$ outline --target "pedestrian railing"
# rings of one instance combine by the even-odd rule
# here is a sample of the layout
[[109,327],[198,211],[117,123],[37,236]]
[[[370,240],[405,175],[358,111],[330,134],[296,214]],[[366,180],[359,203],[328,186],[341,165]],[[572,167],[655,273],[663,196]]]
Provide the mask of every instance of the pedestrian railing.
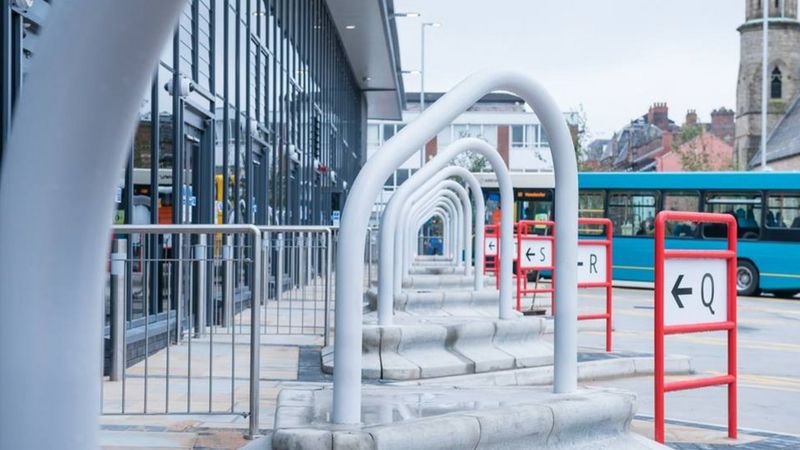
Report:
[[[243,225],[115,225],[105,298],[105,374],[110,382],[103,383],[101,411],[105,414],[238,414],[248,417],[250,435],[257,433],[258,418],[260,339],[259,327],[250,327],[248,323],[259,323],[262,280],[261,230],[253,226]],[[237,318],[240,334],[234,329]]]
[[101,395],[103,414],[236,414],[249,418],[249,433],[256,434],[258,421],[258,384],[261,335],[319,336],[327,346],[331,334],[336,228],[321,226],[178,225],[115,225],[104,296],[104,382]]
[[335,246],[334,232],[329,226],[262,226],[258,229],[263,233],[262,250],[265,288],[265,307],[260,321],[262,334],[318,335],[324,337],[324,344],[327,345],[330,332],[332,298],[333,292],[333,266]]

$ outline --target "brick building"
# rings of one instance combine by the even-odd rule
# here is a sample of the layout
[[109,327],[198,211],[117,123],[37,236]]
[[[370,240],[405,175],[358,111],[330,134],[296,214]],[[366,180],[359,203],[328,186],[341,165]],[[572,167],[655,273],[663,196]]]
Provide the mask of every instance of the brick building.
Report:
[[[403,182],[419,168],[423,159],[427,161],[452,142],[462,137],[476,137],[486,141],[499,152],[511,171],[552,171],[552,163],[548,137],[536,116],[523,100],[515,95],[499,92],[487,94],[444,128],[426,144],[425,148],[407,160],[386,183],[386,189],[392,190]],[[368,152],[370,156],[379,150],[382,144],[419,115],[420,109],[420,93],[407,93],[405,100],[406,105],[402,121],[369,121],[367,138]],[[438,93],[425,93],[425,107],[437,101],[443,94]],[[565,114],[566,120],[570,122],[571,114]]]
[[[701,134],[712,136],[719,145],[715,145],[715,151],[730,155],[734,138],[734,112],[723,107],[712,111],[710,123],[700,123],[695,110],[688,110],[682,125],[678,125],[669,116],[669,109],[667,103],[654,103],[645,114],[633,120],[626,126],[614,133],[611,139],[596,140],[589,144],[585,157],[584,168],[588,170],[623,171],[634,171],[643,172],[660,170],[659,160]],[[671,168],[675,165],[666,164]]]

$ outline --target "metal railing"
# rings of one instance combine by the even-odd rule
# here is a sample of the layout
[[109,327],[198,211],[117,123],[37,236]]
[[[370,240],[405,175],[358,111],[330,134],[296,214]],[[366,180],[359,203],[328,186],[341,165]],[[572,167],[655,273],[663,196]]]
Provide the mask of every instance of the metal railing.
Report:
[[[237,414],[249,419],[249,435],[257,433],[259,361],[261,335],[320,336],[327,347],[331,338],[334,268],[337,228],[324,226],[174,225],[115,225],[105,293],[104,376],[101,410],[103,414]],[[368,284],[374,272],[369,263],[366,268]]]
[[[255,435],[258,431],[260,335],[259,328],[249,324],[259,324],[262,283],[261,230],[250,225],[125,225],[113,227],[114,235],[105,300],[105,371],[108,377],[101,390],[101,410],[103,414],[237,414],[248,418],[248,434]],[[234,328],[234,318],[238,319],[238,333]]]
[[328,344],[330,333],[331,312],[333,289],[333,266],[335,246],[335,236],[331,227],[323,226],[261,226],[257,228],[263,233],[262,247],[265,301],[264,313],[261,319],[261,333],[266,334],[319,335],[324,337],[324,345]]

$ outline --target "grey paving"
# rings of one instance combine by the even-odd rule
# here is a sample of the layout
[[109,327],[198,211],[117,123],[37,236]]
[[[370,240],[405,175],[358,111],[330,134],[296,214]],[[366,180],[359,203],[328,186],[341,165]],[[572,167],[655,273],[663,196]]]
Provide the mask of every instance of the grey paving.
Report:
[[[734,450],[738,449],[757,450],[777,450],[800,449],[800,436],[753,430],[740,430],[739,434],[746,433],[750,438],[755,437],[755,440],[746,442],[714,443],[671,442],[667,440],[666,445],[671,448],[678,450]],[[728,430],[724,427],[706,424],[672,420],[667,420],[665,425],[691,426],[692,428],[722,433]],[[637,420],[652,421],[651,417],[641,416],[637,416]]]
[[[800,312],[800,300],[786,300],[761,295],[761,297],[738,297],[738,345],[739,403],[738,414],[740,427],[793,434],[800,434]],[[653,348],[653,291],[648,289],[628,289],[614,288],[614,350],[652,354]],[[666,353],[690,356],[697,376],[712,376],[725,372],[727,365],[726,341],[724,333],[699,333],[669,336],[666,339]],[[726,423],[727,402],[724,388],[714,387],[666,394],[666,418],[722,425]],[[653,414],[653,380],[651,376],[597,381],[596,385],[623,388],[637,393],[640,413]],[[599,352],[604,342],[602,322],[581,322],[584,327],[579,334],[579,343],[584,350],[593,349]],[[599,291],[583,290],[579,302],[581,313],[597,312],[604,300]]]

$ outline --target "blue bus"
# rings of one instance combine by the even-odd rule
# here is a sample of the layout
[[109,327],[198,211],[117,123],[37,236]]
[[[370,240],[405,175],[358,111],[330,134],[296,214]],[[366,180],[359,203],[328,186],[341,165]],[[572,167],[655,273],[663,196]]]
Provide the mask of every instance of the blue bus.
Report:
[[[800,292],[800,173],[754,172],[727,173],[687,172],[683,173],[580,173],[579,178],[580,195],[579,210],[580,217],[608,217],[614,224],[614,247],[613,276],[614,280],[653,283],[654,244],[653,240],[655,215],[662,210],[671,210],[727,213],[737,217],[739,243],[738,252],[737,286],[740,295],[756,295],[761,292],[768,292],[780,297],[791,298]],[[552,173],[513,172],[512,176],[515,189],[515,219],[553,218],[554,182]],[[686,248],[723,248],[726,229],[717,225],[698,226],[692,223],[669,223],[667,246]],[[494,174],[476,174],[482,184],[487,203],[487,222],[491,221],[493,210],[498,205],[499,197]],[[596,230],[582,229],[582,233],[590,234]]]

